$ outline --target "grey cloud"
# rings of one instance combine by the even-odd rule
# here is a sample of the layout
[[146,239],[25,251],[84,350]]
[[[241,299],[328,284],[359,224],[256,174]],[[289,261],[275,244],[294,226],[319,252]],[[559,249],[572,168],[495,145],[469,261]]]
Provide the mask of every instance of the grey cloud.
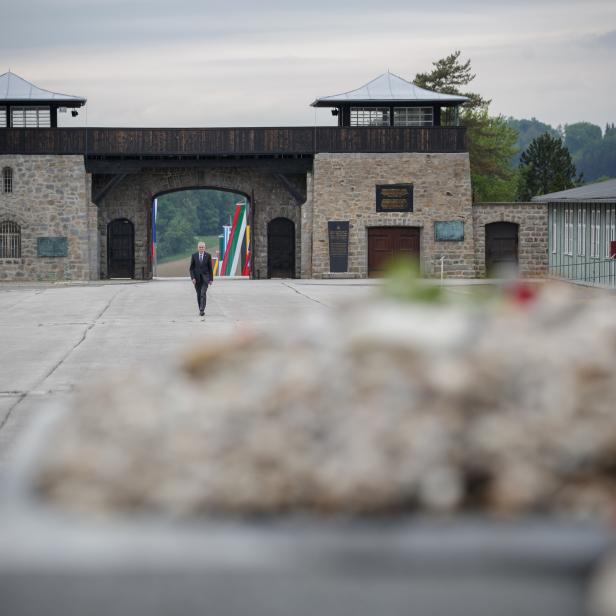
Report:
[[584,41],[588,47],[602,49],[616,50],[616,30],[615,30],[599,35],[585,37]]

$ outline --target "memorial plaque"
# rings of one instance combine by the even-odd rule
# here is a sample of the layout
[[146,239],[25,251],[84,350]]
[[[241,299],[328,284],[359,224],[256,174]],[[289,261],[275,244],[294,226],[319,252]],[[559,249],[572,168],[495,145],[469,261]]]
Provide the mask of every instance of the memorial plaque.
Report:
[[437,241],[464,241],[464,221],[444,221],[434,222],[434,239]]
[[392,184],[390,185],[376,185],[376,212],[413,212],[413,184]]
[[41,237],[37,238],[37,257],[66,257],[68,254],[68,246],[67,237]]
[[348,272],[348,252],[349,230],[349,221],[328,221],[329,247],[330,272]]

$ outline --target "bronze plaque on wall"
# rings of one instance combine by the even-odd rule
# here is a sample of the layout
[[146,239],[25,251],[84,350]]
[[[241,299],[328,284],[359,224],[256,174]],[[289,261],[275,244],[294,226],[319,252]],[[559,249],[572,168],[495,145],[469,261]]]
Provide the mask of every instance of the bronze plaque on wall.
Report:
[[435,241],[464,241],[464,221],[434,221],[434,237]]
[[41,237],[37,238],[37,257],[66,257],[68,254],[68,249],[67,238],[61,236],[59,237]]
[[376,185],[376,212],[413,212],[413,184],[391,184],[389,185]]
[[348,252],[349,230],[349,221],[328,221],[329,248],[330,272],[344,272],[348,271]]

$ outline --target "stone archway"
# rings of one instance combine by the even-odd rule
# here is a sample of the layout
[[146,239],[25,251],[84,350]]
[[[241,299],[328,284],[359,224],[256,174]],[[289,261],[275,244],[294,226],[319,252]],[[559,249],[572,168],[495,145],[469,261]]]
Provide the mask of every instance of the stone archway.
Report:
[[[155,196],[187,189],[206,188],[242,194],[249,197],[254,209],[254,223],[251,236],[253,243],[253,273],[255,278],[267,278],[267,225],[270,220],[279,217],[289,218],[295,226],[295,254],[300,255],[301,227],[301,209],[285,184],[273,172],[252,168],[178,168],[144,169],[137,173],[130,174],[120,181],[106,194],[99,204],[99,229],[101,249],[101,276],[106,277],[107,263],[106,229],[108,223],[117,218],[127,218],[133,221],[135,226],[135,278],[152,278],[151,240],[152,235],[151,204]],[[305,188],[306,176],[290,176],[300,190]],[[295,259],[295,277],[300,276],[300,261]],[[95,177],[93,183],[103,185],[109,179],[103,177],[99,180]]]

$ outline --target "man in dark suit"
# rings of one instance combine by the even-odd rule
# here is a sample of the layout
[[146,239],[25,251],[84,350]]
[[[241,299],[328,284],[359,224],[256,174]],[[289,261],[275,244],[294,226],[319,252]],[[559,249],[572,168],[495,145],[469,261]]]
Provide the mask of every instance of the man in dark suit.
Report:
[[206,305],[206,296],[208,287],[213,283],[213,272],[211,255],[205,251],[205,242],[198,242],[198,252],[193,254],[191,258],[190,269],[190,275],[194,286],[195,286],[200,315],[204,317],[204,312]]

